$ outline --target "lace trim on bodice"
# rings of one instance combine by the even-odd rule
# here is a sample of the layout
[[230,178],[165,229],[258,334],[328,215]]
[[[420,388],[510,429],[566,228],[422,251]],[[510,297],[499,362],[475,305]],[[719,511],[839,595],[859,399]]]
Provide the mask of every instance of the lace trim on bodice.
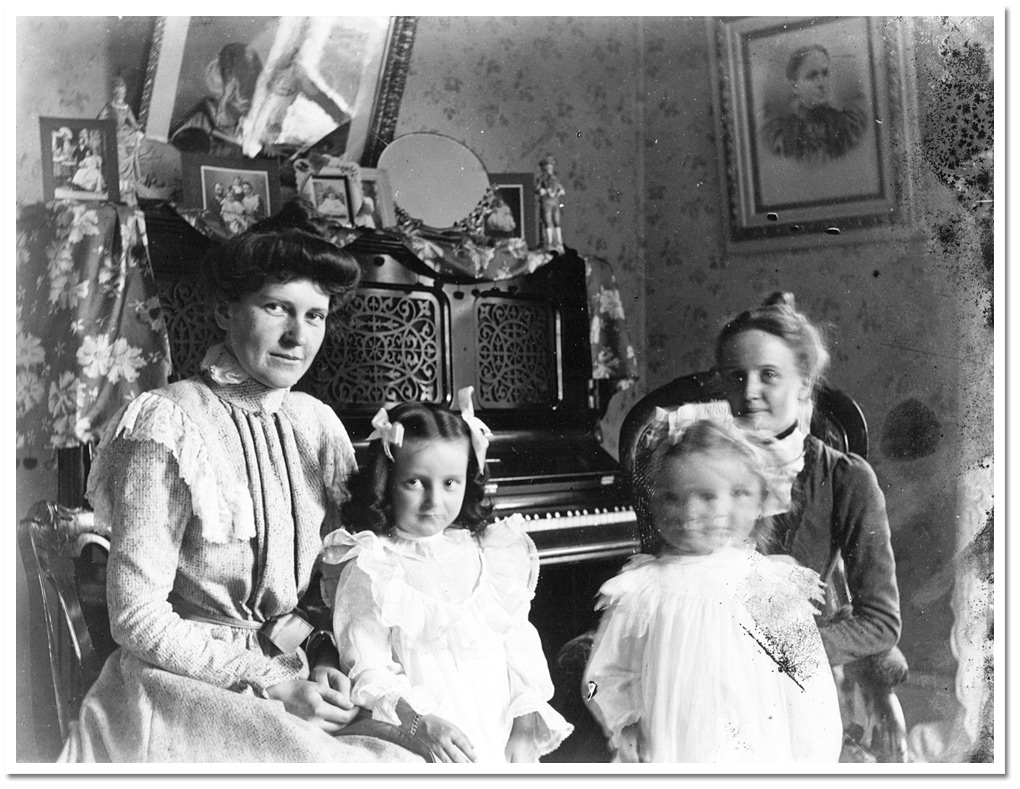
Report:
[[[496,633],[507,632],[520,617],[522,607],[527,607],[533,596],[538,573],[538,557],[533,544],[524,530],[522,516],[515,515],[489,526],[479,539],[461,529],[449,529],[441,535],[420,539],[383,537],[367,530],[353,534],[343,530],[334,531],[324,539],[324,563],[338,565],[352,560],[371,579],[374,600],[387,626],[400,628],[410,640],[423,642],[445,637],[470,638],[470,627],[457,627],[465,623],[484,622]],[[463,545],[470,541],[475,543],[481,559],[481,571],[476,585],[465,600],[457,602],[445,601],[409,584],[402,562],[410,558],[430,558],[449,546],[450,541]]]

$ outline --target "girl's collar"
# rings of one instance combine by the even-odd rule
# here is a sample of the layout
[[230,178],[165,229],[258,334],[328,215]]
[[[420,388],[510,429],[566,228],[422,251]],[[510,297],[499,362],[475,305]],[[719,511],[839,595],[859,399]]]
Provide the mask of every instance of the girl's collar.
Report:
[[445,530],[432,535],[418,535],[403,531],[397,527],[394,527],[391,534],[394,538],[402,541],[419,543],[440,542],[446,535],[449,527]]

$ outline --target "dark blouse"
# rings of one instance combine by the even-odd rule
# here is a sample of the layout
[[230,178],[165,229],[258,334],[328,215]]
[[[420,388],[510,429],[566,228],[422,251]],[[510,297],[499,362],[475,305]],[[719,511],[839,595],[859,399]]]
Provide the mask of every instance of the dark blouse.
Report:
[[[819,622],[823,642],[831,664],[839,665],[888,650],[898,642],[901,626],[898,589],[884,497],[872,468],[862,457],[833,449],[812,436],[805,439],[805,463],[792,488],[792,511],[775,517],[776,530],[772,549],[767,552],[790,554],[801,564],[816,571],[829,582],[828,598],[831,614],[821,618]],[[847,593],[839,588],[849,589],[850,605],[839,609],[839,604]],[[840,573],[845,568],[845,587]]]

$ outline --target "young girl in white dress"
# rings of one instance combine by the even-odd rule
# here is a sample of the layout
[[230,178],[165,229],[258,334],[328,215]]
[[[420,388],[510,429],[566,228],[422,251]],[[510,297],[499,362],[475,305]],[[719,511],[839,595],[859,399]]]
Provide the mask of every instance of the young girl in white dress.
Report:
[[635,478],[640,506],[646,508],[661,544],[655,555],[639,554],[601,588],[597,608],[604,610],[585,675],[584,693],[620,762],[838,762],[843,734],[836,690],[814,618],[822,590],[816,572],[757,552],[755,544],[768,537],[768,514],[782,510],[781,484],[768,477],[766,461],[734,424],[725,403],[686,406],[670,414],[660,410],[657,437],[636,456]]
[[373,718],[396,724],[425,741],[440,762],[533,762],[554,749],[572,732],[572,726],[547,703],[554,691],[538,633],[528,618],[538,574],[537,552],[518,514],[486,526],[491,507],[485,503],[485,455],[490,431],[473,413],[470,387],[459,393],[461,413],[426,403],[405,403],[375,414],[367,464],[351,481],[351,498],[343,512],[350,529],[332,532],[324,541],[324,599],[333,601],[333,623],[342,667],[352,681],[352,701],[371,711]]

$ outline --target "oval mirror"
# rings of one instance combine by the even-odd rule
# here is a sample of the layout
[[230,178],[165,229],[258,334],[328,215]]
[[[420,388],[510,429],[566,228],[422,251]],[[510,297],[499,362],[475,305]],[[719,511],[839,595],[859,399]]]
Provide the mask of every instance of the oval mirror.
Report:
[[434,228],[448,228],[467,217],[483,198],[489,185],[488,175],[480,159],[461,142],[445,135],[424,132],[407,134],[393,140],[381,153],[377,167],[387,171],[395,203],[412,217]]

